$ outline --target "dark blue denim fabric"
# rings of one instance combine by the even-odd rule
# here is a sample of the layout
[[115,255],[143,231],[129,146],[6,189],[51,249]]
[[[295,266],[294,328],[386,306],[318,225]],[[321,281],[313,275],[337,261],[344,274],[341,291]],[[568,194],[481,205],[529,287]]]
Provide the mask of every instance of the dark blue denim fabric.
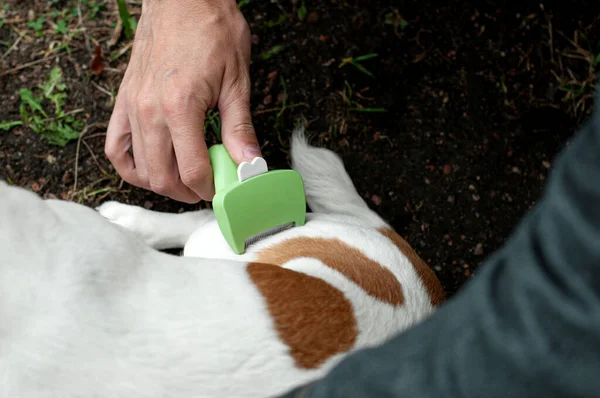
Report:
[[346,358],[323,379],[288,393],[283,397],[330,398],[366,397],[439,398],[475,398],[600,397],[600,113],[597,109],[593,116],[574,137],[572,143],[560,153],[550,175],[541,200],[523,220],[504,247],[483,263],[477,276],[427,320],[379,347],[360,351]]

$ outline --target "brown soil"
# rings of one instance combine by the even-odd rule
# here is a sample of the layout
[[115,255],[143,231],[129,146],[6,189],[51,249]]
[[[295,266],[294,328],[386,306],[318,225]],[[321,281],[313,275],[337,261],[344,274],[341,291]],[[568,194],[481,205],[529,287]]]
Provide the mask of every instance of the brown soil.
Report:
[[[597,21],[600,13],[591,1],[579,1],[579,6],[533,2],[482,1],[331,1],[307,2],[303,20],[297,16],[301,1],[249,2],[243,9],[254,35],[252,74],[254,121],[267,158],[274,167],[287,167],[288,135],[300,119],[313,137],[312,143],[328,147],[342,155],[356,186],[368,203],[394,226],[433,267],[450,295],[473,276],[484,258],[499,248],[542,191],[553,158],[589,112],[600,38]],[[63,147],[51,146],[26,126],[0,133],[0,178],[31,189],[44,196],[75,200],[92,207],[105,200],[118,200],[164,211],[179,211],[198,207],[178,203],[123,183],[103,156],[104,130],[112,108],[111,92],[116,92],[130,52],[112,60],[110,55],[127,47],[124,37],[111,49],[108,44],[119,16],[110,1],[92,18],[81,18],[85,33],[76,34],[69,44],[70,54],[55,47],[66,40],[47,21],[39,38],[27,23],[43,15],[55,23],[52,10],[73,9],[74,1],[4,1],[8,6],[0,22],[0,121],[19,120],[19,88],[32,88],[44,80],[54,64],[64,71],[68,90],[67,111],[82,110],[75,114],[88,125],[84,137]],[[99,78],[88,73],[96,42],[102,46],[106,64]],[[343,59],[373,53],[379,55],[362,63],[373,78],[351,65],[339,66]],[[284,49],[266,60],[261,56],[280,44]],[[358,112],[352,108],[384,108],[386,113]],[[139,16],[139,2],[130,2],[132,15]],[[78,16],[68,20],[73,29],[79,24]],[[20,43],[8,52],[21,33]]]

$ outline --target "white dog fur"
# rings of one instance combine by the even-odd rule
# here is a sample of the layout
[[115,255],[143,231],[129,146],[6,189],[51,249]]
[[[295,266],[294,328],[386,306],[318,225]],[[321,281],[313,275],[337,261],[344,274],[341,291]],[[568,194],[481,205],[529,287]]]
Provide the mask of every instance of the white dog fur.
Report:
[[[440,284],[419,274],[414,260],[380,231],[392,229],[366,205],[356,191],[339,158],[333,152],[309,146],[301,132],[294,133],[292,141],[293,168],[302,174],[311,211],[305,226],[293,228],[252,245],[244,255],[235,255],[224,241],[210,209],[178,214],[161,213],[110,201],[96,210],[65,201],[43,200],[31,192],[0,182],[0,398],[136,397],[273,397],[301,384],[323,376],[349,352],[378,344],[429,316],[437,304],[428,283]],[[270,249],[290,252],[273,254],[287,258],[284,264],[271,264],[257,277],[284,267],[290,276],[310,275],[316,278],[294,280],[289,286],[279,282],[268,298],[249,275],[248,264],[261,259],[261,252]],[[401,288],[402,302],[394,304],[373,296],[364,288],[390,282],[366,269],[354,269],[355,281],[345,271],[366,261],[378,263]],[[328,320],[354,318],[353,332],[348,329],[351,345],[332,354],[325,353],[343,339],[328,332]],[[351,304],[351,314],[327,305],[311,283],[337,291]],[[316,246],[335,241],[352,250],[328,266]],[[307,311],[321,312],[323,324],[303,323],[301,312],[286,314],[286,304],[302,299],[293,308],[307,304]],[[293,319],[295,335],[286,340],[275,323],[273,301],[283,319]],[[324,360],[313,366],[299,366],[302,348],[289,346],[292,340],[306,349],[305,338],[314,340],[307,355]],[[155,249],[184,247],[184,257],[165,254]],[[303,238],[304,248],[296,253],[293,245],[281,245]]]

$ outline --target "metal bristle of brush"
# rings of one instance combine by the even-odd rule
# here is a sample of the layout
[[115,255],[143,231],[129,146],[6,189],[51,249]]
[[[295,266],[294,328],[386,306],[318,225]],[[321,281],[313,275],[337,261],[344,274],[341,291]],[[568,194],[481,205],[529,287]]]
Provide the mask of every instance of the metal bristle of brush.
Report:
[[215,190],[212,206],[220,229],[226,241],[236,254],[243,254],[247,247],[261,240],[295,226],[303,226],[306,221],[306,200],[303,181],[299,173],[294,170],[268,170],[266,162],[263,158],[256,158],[251,162],[244,162],[237,166],[222,144],[209,148],[209,155],[214,174]]
[[261,240],[279,233],[294,227],[296,223],[290,222],[275,227],[263,232],[257,234],[248,238],[244,241],[245,245],[245,249]]

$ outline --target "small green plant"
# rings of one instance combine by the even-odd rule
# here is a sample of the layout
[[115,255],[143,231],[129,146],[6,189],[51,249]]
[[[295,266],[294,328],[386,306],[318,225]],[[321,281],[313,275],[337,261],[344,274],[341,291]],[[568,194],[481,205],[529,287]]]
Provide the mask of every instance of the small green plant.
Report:
[[384,108],[378,107],[366,107],[354,99],[354,92],[352,88],[349,83],[345,80],[345,89],[341,94],[346,104],[352,108],[348,109],[355,112],[378,113],[382,113],[387,111]]
[[[90,19],[95,19],[96,17],[104,7],[104,4],[101,2],[93,0],[81,0],[82,4],[87,7],[88,11],[87,18]],[[74,12],[77,12],[76,8]]]
[[289,100],[288,89],[285,79],[280,75],[280,82],[282,90],[282,103],[275,116],[274,129],[276,130],[278,139],[282,147],[286,147],[284,141],[281,135],[280,127],[283,116],[286,111],[293,109],[300,106],[307,107],[307,104],[302,102],[289,104]]
[[[47,79],[33,91],[23,87],[19,92],[21,99],[20,109],[21,119],[20,123],[28,125],[31,129],[42,137],[42,139],[53,145],[64,146],[69,142],[79,137],[79,132],[83,126],[83,123],[75,118],[72,114],[66,113],[63,109],[67,98],[66,89],[66,85],[63,81],[63,77],[61,69],[57,65],[51,71]],[[54,106],[54,111],[51,118],[43,106],[48,102]],[[19,122],[12,122],[14,127]]]
[[558,31],[559,35],[567,41],[570,45],[559,53],[560,59],[557,66],[551,71],[555,78],[558,84],[558,88],[563,94],[561,101],[566,104],[569,113],[576,117],[578,121],[582,120],[591,108],[591,104],[596,90],[596,85],[597,77],[600,72],[600,41],[591,42],[587,35],[588,28],[575,31],[572,39],[568,37],[563,33]]
[[250,0],[240,0],[237,4],[237,5],[240,10],[244,8],[245,6],[249,4]]
[[23,124],[23,122],[21,121],[0,121],[0,130],[7,131],[8,131],[17,126],[19,126]]
[[55,33],[63,35],[67,35],[69,32],[69,28],[67,24],[63,19],[57,21],[55,29]]
[[363,73],[371,77],[374,77],[373,74],[362,65],[361,62],[374,58],[379,55],[375,53],[366,54],[361,56],[355,57],[350,57],[343,59],[339,66],[341,68],[348,64],[354,65],[353,66]]
[[385,18],[384,23],[390,25],[394,26],[394,28],[398,28],[398,27],[402,30],[404,30],[409,24],[398,12],[396,9],[394,12],[390,12],[386,14],[385,13]]
[[8,4],[5,4],[0,0],[0,28],[2,28],[6,23],[6,15],[9,9],[9,8]]
[[268,28],[272,28],[279,25],[283,23],[287,18],[285,14],[280,14],[277,20],[272,20],[267,22],[266,25]]
[[211,128],[217,139],[219,143],[222,141],[221,128],[221,121],[219,112],[211,109],[206,113],[206,119],[204,129],[205,127],[205,131],[209,126]]
[[118,9],[121,22],[123,27],[123,31],[127,39],[130,40],[133,38],[137,26],[136,22],[128,11],[128,7],[125,0],[117,0]]
[[389,25],[393,27],[394,34],[399,38],[401,37],[400,33],[401,29],[403,32],[410,24],[402,17],[397,9],[393,9],[393,10],[385,15],[384,24]]
[[276,125],[278,125],[280,119],[283,114],[288,108],[287,102],[288,98],[287,84],[286,84],[285,80],[281,75],[280,77],[280,83],[282,87],[283,92],[282,99],[282,104],[281,108],[278,113],[277,111],[276,118]]
[[262,53],[261,55],[261,59],[263,60],[267,60],[280,53],[286,49],[286,45],[275,45],[268,50]]
[[27,26],[35,31],[37,36],[40,37],[42,36],[44,26],[46,22],[46,18],[42,16],[41,16],[36,19],[37,20],[29,21],[27,25]]
[[298,8],[297,13],[298,19],[302,21],[306,18],[307,14],[307,10],[306,7],[305,2],[306,1],[302,0],[301,6]]

